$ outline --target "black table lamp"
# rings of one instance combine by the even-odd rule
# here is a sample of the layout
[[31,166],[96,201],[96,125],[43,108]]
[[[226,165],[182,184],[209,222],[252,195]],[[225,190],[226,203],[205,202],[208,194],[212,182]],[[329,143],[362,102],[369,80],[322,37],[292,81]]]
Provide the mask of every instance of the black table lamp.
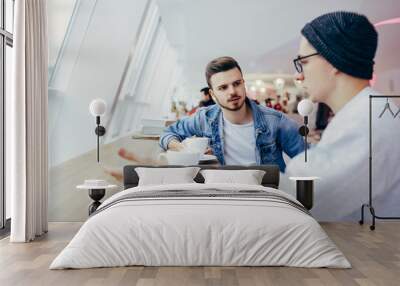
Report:
[[304,116],[304,125],[299,128],[299,131],[300,135],[304,137],[304,146],[305,162],[307,162],[307,136],[309,132],[309,130],[307,126],[308,122],[308,116],[313,110],[313,104],[311,100],[307,99],[302,99],[304,100],[300,101],[297,108],[300,115]]
[[96,99],[92,100],[89,106],[90,113],[95,117],[96,117],[96,122],[97,126],[95,130],[95,134],[97,135],[97,162],[99,162],[99,137],[104,135],[106,131],[104,127],[100,125],[100,116],[104,115],[106,111],[106,103],[104,100],[100,99]]

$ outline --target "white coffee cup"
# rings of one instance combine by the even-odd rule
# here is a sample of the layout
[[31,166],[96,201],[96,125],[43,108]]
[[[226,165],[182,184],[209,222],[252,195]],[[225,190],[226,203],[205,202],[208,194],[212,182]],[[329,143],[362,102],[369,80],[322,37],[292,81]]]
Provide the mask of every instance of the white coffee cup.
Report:
[[188,138],[183,141],[183,144],[186,150],[190,152],[199,152],[200,154],[204,154],[208,146],[209,140],[209,138],[205,137],[190,137],[192,138]]
[[161,153],[160,156],[163,157],[164,155],[169,165],[194,165],[198,164],[200,157],[200,153],[198,152],[177,151],[176,151],[169,150],[165,153]]

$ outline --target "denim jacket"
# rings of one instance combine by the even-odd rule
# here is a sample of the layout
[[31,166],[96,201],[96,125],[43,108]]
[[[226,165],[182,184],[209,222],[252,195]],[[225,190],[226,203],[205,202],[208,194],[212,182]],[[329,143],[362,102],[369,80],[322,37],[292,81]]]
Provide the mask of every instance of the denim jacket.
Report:
[[[304,150],[304,142],[298,131],[299,126],[296,122],[290,119],[282,113],[270,108],[258,105],[253,100],[246,100],[252,111],[255,133],[256,151],[256,158],[257,164],[277,164],[283,173],[286,166],[282,155],[282,151],[286,153],[291,158]],[[172,125],[166,128],[160,139],[160,145],[165,151],[172,138],[182,142],[185,138],[194,136],[201,137],[208,137],[210,141],[209,145],[221,165],[225,165],[224,154],[224,146],[223,115],[221,109],[217,104],[212,106],[201,108],[192,116],[183,118]]]

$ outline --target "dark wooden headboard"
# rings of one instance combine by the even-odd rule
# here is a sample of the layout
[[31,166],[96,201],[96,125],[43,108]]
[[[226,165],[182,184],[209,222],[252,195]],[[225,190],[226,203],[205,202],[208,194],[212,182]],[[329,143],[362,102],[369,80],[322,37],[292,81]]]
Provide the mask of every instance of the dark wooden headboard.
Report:
[[[275,188],[277,189],[279,185],[279,178],[280,174],[278,165],[270,165],[248,166],[233,165],[223,166],[197,165],[193,165],[202,169],[202,170],[207,169],[233,170],[264,170],[266,173],[263,178],[262,183],[263,186]],[[138,186],[139,178],[134,168],[140,167],[153,168],[176,168],[187,167],[189,166],[165,165],[155,166],[143,165],[126,165],[123,170],[124,180],[124,189],[132,188]],[[199,171],[194,180],[198,183],[204,183],[204,179]]]

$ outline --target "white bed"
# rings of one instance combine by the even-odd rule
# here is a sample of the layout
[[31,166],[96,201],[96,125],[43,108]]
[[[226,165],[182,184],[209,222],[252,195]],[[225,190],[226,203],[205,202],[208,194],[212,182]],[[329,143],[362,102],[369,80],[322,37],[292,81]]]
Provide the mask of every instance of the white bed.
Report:
[[[350,263],[330,239],[315,219],[302,209],[294,198],[279,190],[263,186],[232,184],[203,184],[194,183],[152,186],[138,186],[116,194],[105,201],[100,207],[97,213],[87,220],[73,239],[51,264],[50,269],[104,267],[135,265],[158,266],[278,266],[350,268]],[[175,191],[178,193],[171,197],[139,197],[147,192],[152,194]],[[217,192],[242,194],[222,196],[213,195]],[[198,196],[189,196],[191,192],[210,195]],[[254,197],[256,193],[261,197]]]

